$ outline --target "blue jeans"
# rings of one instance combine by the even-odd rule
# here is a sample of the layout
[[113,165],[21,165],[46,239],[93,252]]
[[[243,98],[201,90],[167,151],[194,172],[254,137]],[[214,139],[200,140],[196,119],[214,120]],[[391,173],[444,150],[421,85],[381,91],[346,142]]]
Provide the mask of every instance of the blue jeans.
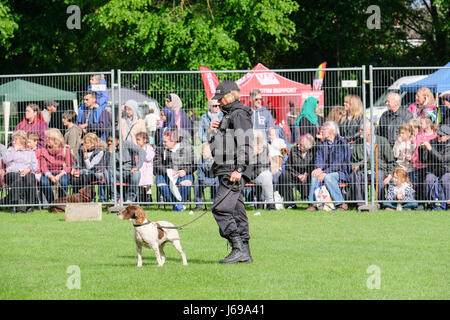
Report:
[[418,207],[418,203],[416,202],[409,202],[405,203],[383,203],[384,207],[389,208],[396,209],[398,204],[401,204],[402,208],[406,210],[410,209],[414,209]]
[[[341,204],[344,200],[341,191],[339,187],[339,175],[338,171],[333,173],[327,173],[322,183],[326,185],[327,190],[328,190],[333,201],[336,206]],[[317,177],[311,177],[311,185],[309,195],[309,202],[312,203],[316,201],[314,191],[318,186],[319,182]]]
[[[156,175],[155,183],[159,192],[164,198],[168,202],[178,202],[172,194],[169,188],[169,182],[170,184],[169,178],[165,175]],[[181,202],[185,202],[189,200],[189,196],[191,188],[191,186],[182,186],[180,182],[188,180],[193,184],[194,178],[192,174],[188,174],[183,177],[178,179],[176,184],[179,190],[182,200]]]
[[[49,204],[50,203],[54,200],[54,197],[52,189],[52,183],[49,179],[49,178],[43,175],[40,180],[40,185],[43,192]],[[68,187],[70,180],[70,174],[64,174],[59,180],[59,182],[61,186],[64,191],[61,190],[61,188],[58,188],[58,196],[59,198],[66,197],[67,195]]]

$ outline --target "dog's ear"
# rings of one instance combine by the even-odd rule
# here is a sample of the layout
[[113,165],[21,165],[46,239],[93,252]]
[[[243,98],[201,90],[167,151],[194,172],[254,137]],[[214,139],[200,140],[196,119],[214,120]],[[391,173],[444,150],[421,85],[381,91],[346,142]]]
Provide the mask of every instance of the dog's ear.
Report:
[[146,218],[146,215],[144,210],[139,206],[134,206],[136,207],[135,211],[136,221],[137,224],[143,224]]

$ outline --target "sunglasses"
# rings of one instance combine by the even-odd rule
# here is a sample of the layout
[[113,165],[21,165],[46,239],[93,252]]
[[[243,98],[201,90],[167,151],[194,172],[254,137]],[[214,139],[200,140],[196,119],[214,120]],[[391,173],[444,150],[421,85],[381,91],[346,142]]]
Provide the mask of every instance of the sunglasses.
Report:
[[258,101],[262,101],[262,98],[256,98],[253,100]]

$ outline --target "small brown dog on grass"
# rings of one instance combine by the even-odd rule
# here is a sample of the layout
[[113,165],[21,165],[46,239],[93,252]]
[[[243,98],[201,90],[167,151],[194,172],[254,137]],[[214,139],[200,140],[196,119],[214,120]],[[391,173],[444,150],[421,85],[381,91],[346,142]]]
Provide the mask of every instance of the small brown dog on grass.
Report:
[[[90,202],[94,198],[96,194],[94,188],[89,186],[80,189],[77,194],[70,195],[66,197],[56,199],[51,203],[71,203]],[[50,212],[65,212],[65,206],[63,205],[56,205],[54,206],[50,206],[48,210]]]
[[166,229],[163,227],[175,227],[172,223],[165,221],[158,221],[154,222],[147,220],[144,210],[139,205],[128,205],[126,209],[118,213],[118,218],[124,220],[131,220],[134,226],[136,248],[138,256],[138,260],[137,267],[142,267],[142,246],[152,249],[155,253],[158,266],[163,266],[165,262],[166,258],[165,254],[163,250],[165,244],[169,241],[172,243],[181,256],[183,265],[187,265],[187,260],[181,246],[178,231],[175,229]]

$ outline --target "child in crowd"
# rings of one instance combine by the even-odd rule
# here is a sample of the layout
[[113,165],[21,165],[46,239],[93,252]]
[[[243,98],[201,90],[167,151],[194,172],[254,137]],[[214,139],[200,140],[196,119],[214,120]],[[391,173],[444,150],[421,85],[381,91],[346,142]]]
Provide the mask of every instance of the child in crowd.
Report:
[[30,132],[27,136],[27,148],[30,150],[34,151],[38,162],[38,168],[35,174],[36,180],[38,183],[40,180],[40,178],[42,174],[41,171],[41,157],[40,157],[42,150],[41,148],[38,148],[39,136],[37,133]]
[[396,159],[397,166],[401,168],[406,171],[411,179],[413,172],[412,159],[416,150],[416,145],[415,136],[413,136],[412,126],[404,122],[399,128],[399,136],[393,147],[393,154]]
[[405,209],[414,209],[419,205],[415,201],[415,191],[409,178],[407,173],[404,169],[398,168],[394,170],[393,177],[393,182],[389,186],[387,195],[386,200],[394,201],[397,200],[402,202],[394,203],[385,203],[386,210],[391,210],[395,209],[398,211]]
[[79,162],[78,156],[78,152],[81,145],[82,139],[81,139],[83,132],[80,127],[76,125],[77,115],[73,110],[66,110],[62,115],[62,121],[63,125],[67,128],[66,132],[64,135],[64,140],[66,144],[70,147],[75,164]]
[[149,114],[146,115],[145,120],[146,127],[149,139],[149,144],[154,146],[155,144],[155,135],[159,124],[160,118],[160,112],[158,107],[155,102],[151,102],[149,106]]
[[148,136],[146,132],[140,132],[136,134],[136,144],[146,151],[146,155],[142,167],[138,170],[140,171],[139,192],[139,201],[152,202],[152,196],[153,174],[153,159],[155,155],[155,152],[152,146],[150,145]]
[[419,118],[411,118],[407,123],[411,126],[412,134],[414,137],[418,137],[417,136],[421,130],[421,122]]

